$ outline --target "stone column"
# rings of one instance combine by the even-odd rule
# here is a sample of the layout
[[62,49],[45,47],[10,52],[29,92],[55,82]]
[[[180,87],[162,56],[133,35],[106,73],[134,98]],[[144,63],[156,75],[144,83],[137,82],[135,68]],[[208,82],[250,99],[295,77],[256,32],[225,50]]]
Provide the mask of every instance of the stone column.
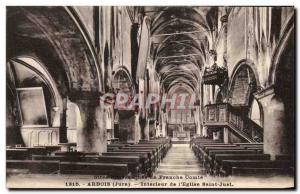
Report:
[[67,113],[66,115],[67,109],[67,97],[64,97],[62,101],[63,106],[62,109],[60,116],[60,120],[59,135],[59,143],[66,143],[68,142],[67,137]]
[[111,128],[111,137],[114,138],[115,138],[114,134],[115,136],[114,127],[114,117],[113,108],[111,104],[110,106],[112,107],[109,108],[110,120],[109,122],[111,123],[109,124]]
[[162,124],[161,122],[162,126],[162,135],[163,137],[167,137],[167,121],[166,117],[167,117],[166,113],[162,112]]
[[228,144],[229,142],[229,129],[226,127],[224,127],[223,130],[223,139],[224,143]]
[[208,135],[207,129],[208,130],[206,126],[203,126],[202,131],[203,129],[202,133],[203,137],[207,137]]
[[162,121],[160,128],[161,126],[161,131],[162,137],[166,137],[165,126],[164,120],[163,123]]
[[150,126],[149,121],[149,119],[146,119],[146,123],[144,133],[144,139],[146,140],[150,140],[150,134],[149,133],[150,131],[149,126],[150,128],[149,124]]
[[155,122],[151,121],[151,123],[149,120],[149,137],[152,138],[156,137],[156,133]]
[[156,137],[160,137],[161,136],[160,129],[160,123],[159,125],[158,121],[155,122],[156,133]]
[[113,112],[114,112],[113,108],[111,104],[105,103],[106,106],[110,106],[109,107],[107,110],[107,115],[109,115],[109,118],[107,122],[109,122],[106,125],[108,130],[109,128],[111,133],[111,138],[115,138],[115,134],[114,123],[114,116]]
[[201,128],[200,123],[196,123],[196,136],[201,136],[202,135],[201,132]]
[[132,58],[131,56],[132,76],[133,80],[136,80],[136,74],[138,63],[138,54],[139,50],[138,39],[138,33],[140,25],[137,23],[133,23],[131,27],[131,34],[130,32],[131,38],[131,48]]
[[224,48],[223,57],[223,66],[227,68],[227,62],[228,58],[227,49],[227,44],[228,28],[228,15],[226,14],[224,15],[220,18],[220,20],[223,26],[223,50]]
[[274,160],[276,155],[285,154],[289,153],[290,149],[288,145],[287,130],[284,123],[285,117],[285,108],[282,100],[275,95],[273,87],[270,87],[260,92],[255,96],[261,104],[263,108],[264,116],[264,122],[263,126],[264,132],[264,154],[270,154],[272,159]]
[[77,92],[75,93],[70,94],[70,99],[75,102],[78,106],[80,111],[82,126],[77,132],[77,150],[83,152],[97,152],[101,153],[107,151],[107,135],[105,122],[105,118],[104,107],[100,107],[100,100],[99,98],[100,94],[96,92]]
[[202,134],[201,127],[200,114],[199,105],[198,107],[197,105],[196,110],[194,113],[195,122],[196,126],[196,136],[201,136]]
[[139,123],[139,114],[136,112],[134,116],[135,119],[134,124],[135,130],[134,128],[135,132],[135,143],[136,143],[140,142],[138,141],[141,140],[141,131]]

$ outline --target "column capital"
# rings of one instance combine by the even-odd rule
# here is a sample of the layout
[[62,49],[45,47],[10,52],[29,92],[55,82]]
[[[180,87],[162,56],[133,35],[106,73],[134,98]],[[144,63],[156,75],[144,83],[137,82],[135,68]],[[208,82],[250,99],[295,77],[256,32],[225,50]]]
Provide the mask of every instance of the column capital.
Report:
[[254,94],[254,97],[259,101],[260,101],[265,98],[268,97],[273,97],[275,94],[274,86],[272,85],[268,87],[261,90],[260,90]]
[[220,19],[221,22],[224,23],[228,23],[228,14],[224,14],[226,15],[223,15]]
[[100,98],[103,94],[101,92],[95,91],[71,91],[73,92],[69,92],[68,95],[69,99],[72,101],[78,102],[79,101],[85,101],[93,103],[100,103]]
[[131,25],[133,29],[139,30],[138,29],[140,26],[140,24],[136,22],[135,23],[131,23],[133,24]]

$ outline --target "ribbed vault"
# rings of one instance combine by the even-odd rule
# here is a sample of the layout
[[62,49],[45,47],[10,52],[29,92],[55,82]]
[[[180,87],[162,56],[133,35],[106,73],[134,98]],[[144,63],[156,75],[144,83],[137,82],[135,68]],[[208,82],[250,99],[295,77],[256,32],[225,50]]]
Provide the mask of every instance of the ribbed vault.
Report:
[[213,7],[145,7],[144,9],[146,15],[151,18],[151,25],[150,29],[151,35],[151,49],[150,54],[154,62],[155,69],[160,76],[161,85],[167,93],[172,87],[178,85],[183,85],[188,88],[194,90],[197,88],[200,82],[200,73],[201,69],[208,59],[209,51],[216,33],[215,30],[217,23],[218,13],[217,8]]
[[30,56],[33,54],[43,62],[50,73],[58,83],[59,90],[80,91],[100,91],[102,88],[102,76],[96,55],[91,46],[91,41],[87,34],[76,13],[71,7],[13,7],[8,10],[7,17],[7,60],[20,56]]

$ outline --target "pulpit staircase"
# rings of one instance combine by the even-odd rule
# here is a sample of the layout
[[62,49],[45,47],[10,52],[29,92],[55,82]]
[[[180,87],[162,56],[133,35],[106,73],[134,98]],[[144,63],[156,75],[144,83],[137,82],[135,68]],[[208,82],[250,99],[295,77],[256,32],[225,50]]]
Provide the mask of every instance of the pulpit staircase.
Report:
[[205,116],[204,120],[205,122],[205,126],[209,128],[226,127],[233,133],[241,139],[251,143],[258,143],[263,142],[263,128],[257,124],[249,118],[240,114],[239,110],[233,107],[228,103],[220,103],[218,104],[210,104],[205,106]]

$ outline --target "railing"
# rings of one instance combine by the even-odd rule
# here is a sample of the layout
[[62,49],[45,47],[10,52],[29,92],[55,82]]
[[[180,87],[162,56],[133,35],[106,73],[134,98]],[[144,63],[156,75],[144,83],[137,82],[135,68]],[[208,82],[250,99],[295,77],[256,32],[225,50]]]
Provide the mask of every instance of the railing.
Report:
[[238,110],[237,110],[229,104],[227,103],[222,103],[220,104],[214,104],[206,105],[205,108],[205,116],[204,120],[205,122],[205,126],[210,127],[222,126],[226,126],[230,128],[240,136],[250,142],[263,142],[263,131],[262,127],[258,125],[253,121],[247,117],[241,115]]
[[21,133],[25,146],[31,147],[34,146],[56,145],[58,145],[59,141],[59,127],[28,127],[24,128],[25,127],[21,128]]

